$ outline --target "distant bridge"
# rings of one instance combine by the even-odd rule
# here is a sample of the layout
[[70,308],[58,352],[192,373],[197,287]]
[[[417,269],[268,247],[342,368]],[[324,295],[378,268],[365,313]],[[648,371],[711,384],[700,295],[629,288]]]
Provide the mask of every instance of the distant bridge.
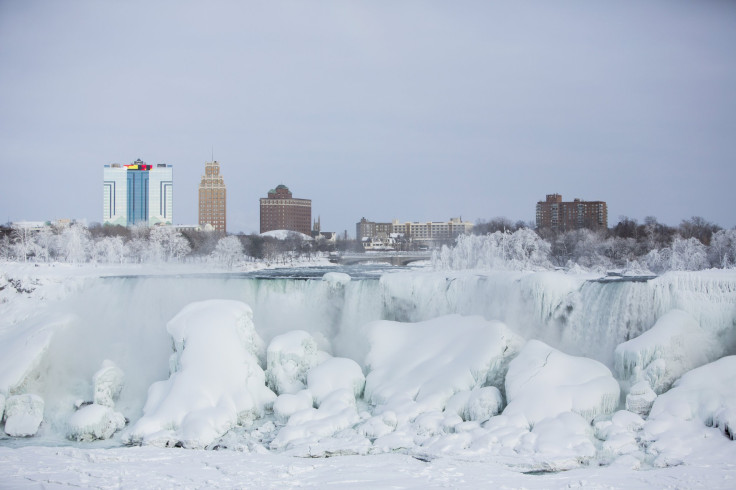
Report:
[[427,260],[431,260],[431,252],[399,253],[377,253],[349,254],[333,255],[328,258],[330,262],[343,265],[349,265],[368,262],[384,262],[396,266],[405,266],[413,262]]

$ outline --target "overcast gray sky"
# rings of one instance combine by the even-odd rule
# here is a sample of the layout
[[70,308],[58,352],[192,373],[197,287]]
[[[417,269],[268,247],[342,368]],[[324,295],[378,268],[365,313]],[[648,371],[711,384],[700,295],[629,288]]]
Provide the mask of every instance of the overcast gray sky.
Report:
[[536,202],[557,191],[565,199],[606,200],[612,226],[622,214],[641,220],[650,214],[671,225],[697,214],[728,228],[736,225],[736,1],[497,2],[485,1],[140,1],[0,1],[0,221],[72,218],[102,221],[102,170],[104,163],[142,161],[174,164],[174,214],[176,223],[197,223],[197,186],[213,147],[228,186],[228,231],[259,231],[259,198],[281,182],[290,187],[295,197],[312,199],[313,217],[321,216],[323,230],[353,233],[359,219],[412,221],[445,220],[458,215],[472,221],[502,216],[515,220],[533,221]]

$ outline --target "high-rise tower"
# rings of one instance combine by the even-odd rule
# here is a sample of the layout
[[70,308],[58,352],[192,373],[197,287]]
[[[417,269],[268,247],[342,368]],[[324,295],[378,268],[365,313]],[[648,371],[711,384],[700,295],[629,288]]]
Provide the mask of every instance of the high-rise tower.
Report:
[[173,169],[171,165],[163,164],[149,165],[139,159],[128,165],[123,165],[116,163],[104,166],[103,177],[103,224],[130,226],[142,223],[150,226],[158,224],[173,224]]
[[202,177],[199,187],[199,226],[211,225],[216,231],[226,232],[226,187],[223,178],[220,174],[220,164],[216,161],[205,162],[205,173]]
[[293,198],[291,192],[287,186],[283,185],[279,185],[274,189],[269,190],[268,197],[260,199],[260,232],[262,233],[274,230],[287,230],[296,231],[307,235],[311,235],[311,200]]

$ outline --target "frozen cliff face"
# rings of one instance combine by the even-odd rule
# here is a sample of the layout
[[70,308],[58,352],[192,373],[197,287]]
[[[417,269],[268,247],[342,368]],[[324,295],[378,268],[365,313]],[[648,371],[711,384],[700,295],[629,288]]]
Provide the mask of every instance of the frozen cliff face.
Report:
[[522,416],[530,426],[534,426],[541,421],[569,411],[577,413],[589,422],[599,415],[613,412],[619,404],[620,387],[607,367],[595,360],[567,355],[539,341],[530,340],[510,364],[506,378],[506,395],[509,402],[502,414],[509,417]]
[[189,304],[167,324],[167,329],[174,341],[175,351],[171,358],[172,373],[168,380],[155,383],[150,387],[143,415],[124,437],[126,442],[169,446],[179,444],[185,447],[203,448],[236,425],[262,415],[265,409],[272,405],[275,395],[265,385],[265,375],[258,362],[258,356],[263,350],[263,342],[255,331],[250,307],[241,302],[225,300],[211,300]]
[[645,380],[656,394],[660,394],[668,390],[674,381],[687,371],[704,364],[716,358],[721,351],[712,332],[707,332],[703,330],[692,315],[681,310],[672,310],[659,318],[652,328],[635,338],[619,345],[615,351],[615,369],[619,378],[633,384]]
[[396,410],[411,417],[426,410],[443,410],[448,399],[457,392],[485,386],[501,387],[509,362],[519,350],[523,340],[500,322],[490,322],[478,317],[464,317],[457,315],[450,315],[423,322],[412,324],[384,321],[369,324],[366,328],[370,349],[365,361],[370,374],[366,377],[365,398],[374,405],[384,405],[387,410],[394,405],[411,405],[413,410]]

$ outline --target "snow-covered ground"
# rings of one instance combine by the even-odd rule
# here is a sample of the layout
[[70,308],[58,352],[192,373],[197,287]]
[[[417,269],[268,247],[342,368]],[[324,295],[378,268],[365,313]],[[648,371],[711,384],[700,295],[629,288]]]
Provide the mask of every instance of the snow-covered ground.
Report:
[[645,282],[595,282],[592,275],[560,272],[415,271],[384,274],[380,280],[355,280],[343,272],[328,272],[323,280],[253,279],[192,265],[94,267],[0,264],[0,413],[4,413],[0,443],[0,487],[238,487],[271,488],[292,486],[354,488],[511,487],[541,488],[678,487],[733,488],[736,484],[736,355],[736,270],[673,272]]

